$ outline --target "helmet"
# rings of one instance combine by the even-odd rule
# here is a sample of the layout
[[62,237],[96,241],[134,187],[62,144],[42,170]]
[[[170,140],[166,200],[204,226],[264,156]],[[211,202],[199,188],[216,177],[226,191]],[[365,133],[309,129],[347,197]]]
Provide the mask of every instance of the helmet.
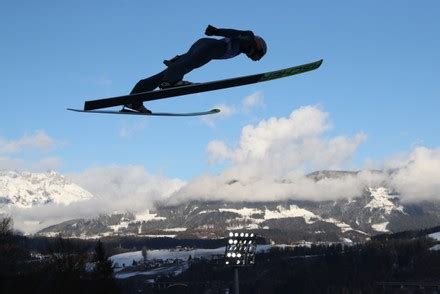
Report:
[[266,43],[262,37],[255,35],[254,38],[256,51],[258,52],[260,58],[261,58],[265,55],[267,51],[267,47]]

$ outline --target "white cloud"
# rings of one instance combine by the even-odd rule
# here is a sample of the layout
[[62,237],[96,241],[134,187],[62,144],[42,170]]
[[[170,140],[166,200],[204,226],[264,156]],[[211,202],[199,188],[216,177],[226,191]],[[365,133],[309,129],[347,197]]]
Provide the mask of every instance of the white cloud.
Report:
[[6,157],[0,157],[0,170],[13,170],[22,171],[41,172],[58,169],[62,164],[62,159],[55,157],[47,157],[34,161],[25,160],[20,158]]
[[5,154],[18,153],[27,150],[37,150],[41,152],[47,152],[52,150],[59,144],[42,130],[37,130],[31,135],[25,134],[22,138],[15,140],[11,140],[0,138],[0,154]]
[[147,121],[143,120],[141,121],[137,121],[133,123],[129,123],[125,122],[123,124],[120,128],[118,134],[120,138],[126,139],[130,138],[135,134],[147,128],[148,124]]
[[425,147],[417,147],[409,154],[400,158],[391,160],[386,163],[387,168],[393,171],[390,176],[389,183],[391,187],[401,194],[403,200],[408,201],[435,200],[440,200],[440,148],[433,149],[429,149]]
[[62,166],[63,162],[61,158],[57,157],[46,157],[36,160],[25,160],[20,158],[8,157],[0,156],[0,170],[12,170],[21,171],[40,172],[44,172],[50,170],[57,170]]
[[172,202],[179,203],[190,199],[240,201],[281,201],[291,199],[316,201],[320,201],[340,199],[350,199],[357,196],[360,196],[366,186],[373,186],[383,185],[387,178],[385,174],[376,172],[366,171],[348,174],[335,178],[324,178],[317,181],[302,174],[288,174],[283,177],[276,178],[267,174],[248,178],[242,176],[246,174],[246,170],[240,170],[235,167],[215,176],[209,175],[205,175],[195,179],[178,191],[172,197]]
[[225,104],[218,104],[213,107],[213,108],[218,109],[220,109],[220,113],[219,113],[212,115],[202,116],[200,120],[210,127],[214,127],[216,122],[222,119],[223,119],[227,118],[237,113],[236,107]]
[[263,96],[263,92],[256,92],[246,97],[241,101],[241,105],[235,105],[219,104],[214,107],[221,110],[221,112],[217,114],[213,115],[205,116],[201,117],[202,122],[206,124],[211,127],[214,127],[216,122],[223,119],[230,117],[236,114],[248,114],[252,110],[259,107],[264,107]]
[[154,206],[154,202],[166,199],[169,195],[182,187],[186,183],[179,179],[170,179],[163,176],[150,174],[142,166],[118,166],[114,165],[112,166],[98,167],[92,168],[81,173],[68,175],[70,179],[97,197],[95,200],[94,211],[110,212],[115,211],[141,211]]
[[307,106],[294,111],[286,118],[271,118],[260,122],[257,126],[247,125],[242,130],[239,142],[235,148],[227,147],[225,143],[218,141],[209,142],[208,151],[211,161],[218,161],[224,159],[230,160],[236,164],[256,164],[265,169],[270,168],[271,173],[278,170],[284,172],[294,169],[321,169],[325,168],[329,169],[341,167],[350,158],[357,148],[366,138],[365,134],[360,133],[353,138],[341,136],[326,140],[322,135],[331,128],[328,118],[328,114],[313,106]]
[[[55,156],[48,156],[47,153],[51,152],[63,144],[49,136],[44,130],[37,130],[31,135],[26,134],[18,139],[10,139],[0,138],[0,170],[22,170],[38,172],[57,169],[61,166],[62,160]],[[24,156],[27,159],[23,159]]]
[[[271,118],[262,121],[255,125],[248,125],[243,128],[239,139],[235,146],[228,146],[225,142],[217,140],[210,142],[206,148],[211,162],[229,161],[230,165],[218,175],[203,175],[193,180],[173,195],[174,201],[192,198],[238,201],[260,201],[292,199],[324,200],[354,197],[361,194],[364,187],[387,186],[399,193],[402,201],[440,200],[440,148],[432,149],[417,146],[411,153],[397,156],[382,163],[372,162],[366,158],[366,170],[340,178],[323,179],[316,182],[305,176],[308,172],[319,170],[335,170],[346,169],[360,144],[366,140],[366,135],[361,132],[352,137],[342,136],[329,137],[327,133],[331,128],[327,113],[314,106],[306,106],[293,111],[289,117]],[[373,166],[380,167],[384,172],[380,173],[367,171]]]
[[225,158],[229,158],[232,157],[231,154],[232,151],[228,148],[224,142],[216,140],[215,140],[208,143],[207,150],[208,154],[210,155],[208,160],[210,163],[214,163],[223,161]]
[[334,199],[355,196],[361,192],[363,180],[357,176],[349,176],[339,179],[326,179],[316,182],[304,175],[309,172],[324,169],[336,169],[343,168],[347,164],[359,145],[366,140],[366,134],[360,133],[353,137],[339,136],[332,138],[326,138],[326,132],[332,128],[327,114],[317,107],[311,106],[305,106],[293,111],[289,117],[271,118],[262,121],[256,125],[248,125],[243,127],[240,138],[234,147],[228,147],[226,143],[217,140],[209,142],[207,150],[211,162],[229,161],[232,165],[216,176],[206,175],[194,180],[173,195],[176,201],[191,198],[259,201],[289,199]]
[[[244,126],[236,143],[231,145],[219,140],[210,141],[206,148],[211,162],[228,162],[227,167],[217,175],[201,175],[187,183],[179,179],[171,179],[164,176],[151,174],[140,166],[108,166],[91,168],[83,172],[69,175],[71,180],[95,195],[94,199],[65,206],[59,205],[51,205],[30,210],[13,211],[14,218],[23,226],[37,226],[42,227],[68,219],[83,217],[93,217],[101,213],[132,211],[141,212],[154,207],[154,202],[165,200],[173,203],[184,202],[191,199],[241,201],[270,201],[291,199],[314,200],[328,200],[357,197],[368,186],[387,185],[401,195],[403,201],[440,200],[440,149],[433,149],[418,147],[408,154],[398,156],[383,163],[372,163],[367,160],[367,164],[382,167],[383,173],[365,171],[349,174],[339,178],[325,178],[317,181],[305,176],[308,172],[320,170],[345,169],[358,148],[366,139],[366,135],[361,132],[353,136],[336,135],[332,137],[327,134],[332,128],[329,118],[329,114],[314,106],[305,106],[293,111],[288,117],[274,117],[263,120],[256,124]],[[29,163],[19,159],[0,157],[0,167],[16,166],[29,167]],[[0,144],[6,150],[23,150],[25,146],[41,146],[26,143]],[[48,158],[35,163],[34,166],[55,166],[61,164],[58,158]],[[26,140],[16,140],[22,142],[30,142]]]
[[264,107],[265,105],[263,101],[263,97],[264,98],[262,91],[258,91],[244,98],[242,102],[242,110],[247,113],[248,112],[252,110],[254,108],[260,107]]
[[43,228],[68,220],[79,218],[91,218],[96,217],[100,214],[119,212],[121,213],[129,211],[134,213],[145,212],[145,210],[154,208],[155,202],[165,200],[174,192],[178,190],[185,185],[185,182],[179,179],[172,179],[159,175],[155,175],[148,173],[142,166],[120,166],[112,165],[92,168],[80,173],[65,175],[69,180],[91,193],[94,197],[89,200],[74,202],[68,205],[58,204],[48,204],[30,209],[23,209],[11,207],[1,209],[9,215],[12,215],[15,223],[15,227],[26,232],[35,232]]

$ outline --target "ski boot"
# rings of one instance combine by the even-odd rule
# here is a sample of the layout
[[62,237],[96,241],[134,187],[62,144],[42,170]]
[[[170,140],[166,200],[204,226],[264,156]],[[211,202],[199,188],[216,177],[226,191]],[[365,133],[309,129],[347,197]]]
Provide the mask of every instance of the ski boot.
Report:
[[153,112],[148,109],[142,104],[127,104],[125,105],[124,105],[122,110],[120,111],[123,112],[137,112],[146,114],[150,114]]
[[169,82],[167,81],[163,81],[159,84],[159,88],[162,89],[166,89],[170,88],[186,86],[194,84],[188,81],[185,81],[181,80],[183,81],[178,81],[174,83]]

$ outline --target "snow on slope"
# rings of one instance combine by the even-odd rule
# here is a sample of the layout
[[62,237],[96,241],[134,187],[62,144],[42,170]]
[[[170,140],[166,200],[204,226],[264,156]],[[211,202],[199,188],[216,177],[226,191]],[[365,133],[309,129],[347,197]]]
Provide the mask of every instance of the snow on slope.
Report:
[[381,223],[373,224],[371,226],[375,231],[382,232],[389,232],[389,229],[388,231],[387,227],[389,223],[388,221],[386,222]]
[[[252,208],[233,209],[225,208],[220,208],[219,211],[222,212],[232,212],[241,215],[243,219],[250,218],[251,218],[253,214],[258,214],[262,213],[262,211],[258,209]],[[208,211],[203,211],[199,213],[206,213],[210,211]]]
[[[312,224],[318,221],[322,221],[335,224],[337,226],[341,229],[341,232],[345,232],[353,230],[351,226],[341,221],[337,220],[333,218],[326,218],[324,219],[310,211],[299,207],[296,205],[289,205],[289,208],[286,208],[280,205],[274,210],[268,210],[270,209],[261,210],[253,208],[231,209],[219,209],[220,212],[224,212],[224,211],[236,213],[242,216],[235,219],[239,221],[245,220],[253,223],[247,224],[244,226],[228,226],[227,229],[229,230],[252,229],[259,229],[259,224],[267,220],[275,219],[292,218],[303,218],[307,224]],[[252,214],[262,214],[265,216],[261,219],[252,218]],[[207,213],[205,210],[203,213]]]
[[320,218],[312,212],[309,211],[298,207],[297,205],[290,205],[288,210],[281,206],[278,206],[276,211],[266,210],[265,213],[265,217],[264,215],[265,220],[274,219],[287,218],[291,218],[300,217],[304,218],[305,222],[309,224],[313,223]]
[[433,233],[428,235],[429,237],[438,241],[440,241],[440,232],[435,232],[437,233]]
[[145,212],[136,214],[135,217],[136,221],[143,221],[147,222],[153,220],[166,220],[166,218],[164,217],[159,217],[158,218],[157,213],[150,213],[149,209],[148,211],[147,209]]
[[391,200],[395,198],[389,194],[389,189],[382,187],[378,187],[380,188],[369,188],[369,191],[373,199],[364,207],[369,208],[370,208],[370,210],[376,209],[380,209],[385,211],[385,213],[389,214],[394,210],[401,211],[399,212],[404,212],[404,210],[403,206],[399,205],[395,205]]
[[22,173],[8,171],[10,172],[0,172],[0,204],[12,205],[21,208],[30,208],[37,205],[42,205],[50,203],[61,204],[67,205],[73,202],[81,201],[90,199],[94,196],[79,186],[68,181],[64,176],[60,175],[55,172],[40,173],[20,172]]
[[430,248],[431,251],[440,251],[440,244],[438,244]]

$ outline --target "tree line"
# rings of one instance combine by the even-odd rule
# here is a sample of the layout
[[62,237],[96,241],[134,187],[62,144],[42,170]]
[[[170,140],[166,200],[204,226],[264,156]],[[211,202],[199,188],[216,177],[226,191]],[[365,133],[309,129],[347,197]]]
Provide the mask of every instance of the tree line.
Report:
[[[283,247],[273,247],[268,252],[257,254],[255,266],[240,269],[240,293],[288,293],[393,293],[387,286],[409,283],[416,284],[440,284],[440,251],[430,249],[439,242],[412,232],[405,234],[400,234],[396,237],[391,236],[374,238],[368,242],[349,246],[341,244],[313,244],[309,246]],[[113,276],[113,266],[108,257],[112,252],[142,250],[145,259],[152,243],[164,249],[166,245],[174,244],[168,247],[189,245],[196,247],[199,242],[186,240],[161,240],[165,243],[146,242],[148,240],[128,239],[85,240],[65,239],[60,236],[56,238],[31,238],[14,233],[12,218],[0,219],[0,293],[132,293],[135,289],[137,293],[172,293],[172,289],[147,288],[144,277],[137,277],[116,281]],[[203,260],[198,262],[190,262],[190,268],[177,276],[171,275],[160,277],[156,282],[166,284],[187,285],[184,289],[179,289],[179,293],[224,293],[226,287],[232,290],[233,270],[220,261]],[[199,243],[216,247],[224,246],[226,240],[214,240],[203,243],[205,240]],[[423,233],[431,233],[436,230],[427,230]]]
[[120,293],[120,289],[113,277],[113,266],[106,253],[104,245],[100,240],[95,241],[93,251],[87,246],[83,246],[62,237],[55,238],[45,250],[45,255],[29,250],[29,239],[23,236],[15,234],[12,227],[13,223],[11,218],[3,218],[0,222],[0,293],[104,293]]
[[[430,249],[439,242],[425,237],[413,239],[400,239],[372,240],[365,243],[348,246],[341,244],[304,246],[300,247],[274,247],[268,252],[256,256],[255,266],[239,269],[240,279],[240,293],[259,294],[286,293],[437,293],[440,286],[440,251]],[[196,283],[200,281],[211,281],[215,284],[225,285],[210,293],[224,293],[224,286],[232,290],[233,270],[215,262],[206,261],[201,263],[192,264],[190,268],[181,275],[174,277],[164,277],[159,281],[166,282],[187,283],[186,293],[203,293],[209,285]],[[419,290],[426,285],[433,285],[433,292]],[[418,292],[411,290],[403,290],[409,285],[416,287]]]

